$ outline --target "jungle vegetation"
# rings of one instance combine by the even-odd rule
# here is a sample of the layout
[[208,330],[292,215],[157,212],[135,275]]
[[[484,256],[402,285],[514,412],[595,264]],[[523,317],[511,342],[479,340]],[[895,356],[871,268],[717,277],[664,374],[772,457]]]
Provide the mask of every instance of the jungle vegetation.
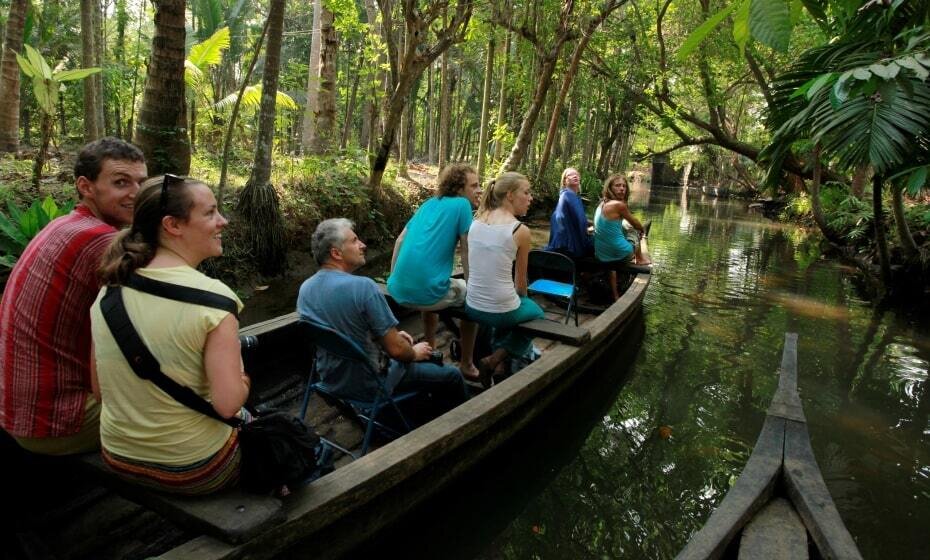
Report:
[[[832,247],[876,276],[881,292],[905,284],[924,286],[930,275],[930,207],[927,190],[930,107],[930,6],[921,0],[312,0],[0,0],[3,51],[0,70],[0,148],[6,184],[0,185],[0,198],[27,207],[51,193],[63,200],[71,195],[66,159],[82,143],[108,134],[130,139],[145,151],[150,172],[194,173],[214,184],[221,203],[239,218],[234,222],[239,242],[230,257],[271,276],[285,267],[287,246],[300,244],[315,221],[337,210],[365,223],[371,235],[393,236],[414,202],[395,189],[415,166],[441,166],[450,161],[471,160],[485,180],[502,170],[518,170],[532,178],[538,198],[555,198],[562,167],[578,166],[588,186],[612,172],[628,172],[657,158],[667,158],[685,183],[720,186],[752,196],[786,200],[785,218],[808,220]],[[32,163],[30,181],[14,180],[25,159]]]

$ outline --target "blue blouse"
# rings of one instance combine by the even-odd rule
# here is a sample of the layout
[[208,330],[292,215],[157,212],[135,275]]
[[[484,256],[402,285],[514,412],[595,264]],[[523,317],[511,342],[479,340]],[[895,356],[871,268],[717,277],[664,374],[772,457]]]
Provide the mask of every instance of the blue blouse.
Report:
[[557,205],[550,219],[550,238],[545,250],[564,252],[575,257],[579,257],[593,253],[592,241],[587,233],[587,220],[582,200],[578,194],[568,188],[561,188]]

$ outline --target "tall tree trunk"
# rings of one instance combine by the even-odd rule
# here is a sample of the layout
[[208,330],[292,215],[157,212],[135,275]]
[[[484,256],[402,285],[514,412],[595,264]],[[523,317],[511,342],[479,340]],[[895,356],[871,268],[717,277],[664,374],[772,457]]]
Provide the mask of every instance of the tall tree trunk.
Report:
[[480,117],[478,148],[477,166],[478,178],[483,177],[488,149],[487,143],[488,139],[490,98],[490,94],[492,86],[493,67],[494,63],[495,40],[493,33],[488,41],[488,49],[486,57],[486,64],[483,88],[481,118]]
[[450,104],[451,90],[449,82],[451,78],[448,61],[448,53],[444,52],[441,57],[440,74],[440,97],[439,110],[440,114],[439,123],[439,142],[438,165],[440,171],[448,163],[449,153],[449,146],[451,139],[450,112]]
[[[132,87],[130,101],[130,108],[127,122],[126,135],[132,135],[135,125],[135,114],[136,116],[135,106],[137,94],[138,76],[139,72],[138,65],[134,64],[133,69]],[[136,49],[135,58],[139,59],[142,40],[142,27],[146,6],[146,0],[140,1],[140,10],[138,19]]]
[[911,259],[917,256],[919,252],[917,245],[911,233],[908,225],[906,219],[903,197],[903,186],[893,186],[892,187],[892,210],[901,247],[904,254],[907,259]]
[[333,11],[323,8],[321,18],[321,42],[320,83],[318,101],[318,109],[311,147],[313,153],[318,154],[326,153],[332,149],[335,136],[336,122],[336,99],[337,79],[336,58],[338,44]]
[[547,93],[552,82],[552,76],[564,39],[557,41],[541,64],[536,88],[529,107],[525,113],[517,137],[509,155],[502,165],[502,171],[511,171],[520,167],[523,163],[533,136],[539,114],[545,102]]
[[244,224],[245,238],[250,240],[250,246],[261,273],[268,275],[279,273],[285,266],[285,234],[276,191],[270,182],[275,127],[276,97],[278,89],[285,6],[285,0],[270,0],[268,15],[268,33],[262,87],[262,94],[259,112],[259,126],[254,159],[250,177],[241,194],[237,210]]
[[[506,91],[512,36],[512,32],[508,31],[505,43],[504,54],[504,62],[502,66],[498,104],[498,108],[496,129],[500,129],[504,126],[507,107],[507,89]],[[494,151],[493,160],[496,162],[500,160],[502,152],[502,143],[500,139],[494,141]]]
[[185,58],[185,0],[153,0],[155,7],[155,31],[142,104],[135,133],[135,143],[144,151],[150,175],[156,175],[166,172],[188,174],[190,167],[190,147],[187,132],[187,113],[185,99],[184,64]]
[[[96,19],[95,14],[98,10],[98,4],[96,0],[81,0],[80,12],[81,16],[82,62],[83,67],[87,68],[96,66],[96,40],[97,36],[95,28]],[[96,76],[91,76],[90,78],[83,80],[84,138],[85,143],[98,139],[102,135],[99,126],[95,80]]]
[[16,54],[23,52],[23,35],[25,18],[28,5],[27,0],[11,0],[9,13],[7,20],[2,58],[0,65],[0,97],[3,101],[0,105],[0,152],[16,152],[19,148],[20,87],[20,69],[16,59]]
[[886,237],[882,198],[882,190],[884,179],[881,175],[876,173],[872,177],[873,197],[873,222],[875,230],[876,243],[880,263],[882,280],[886,289],[890,287],[891,278],[890,259],[889,250]]
[[428,83],[427,98],[428,100],[425,113],[427,116],[427,159],[430,164],[436,163],[438,155],[437,152],[438,146],[436,120],[436,114],[434,102],[435,92],[434,81],[434,70],[435,64],[430,64],[428,74]]
[[567,125],[564,131],[564,138],[562,154],[562,167],[569,167],[575,148],[575,131],[574,127],[577,120],[578,110],[579,105],[578,98],[578,87],[577,83],[573,89],[573,94],[571,98],[567,119]]
[[[97,111],[97,129],[100,136],[110,135],[110,128],[111,124],[105,106],[105,89],[104,72],[100,72],[89,77],[94,81],[95,99],[95,107]],[[96,34],[94,42],[94,66],[102,68],[106,67],[104,43],[105,31],[105,21],[103,17],[105,6],[101,0],[95,0],[94,23],[94,29]]]
[[321,64],[321,35],[323,12],[321,0],[313,0],[313,15],[311,31],[311,42],[306,95],[306,105],[304,114],[301,141],[301,149],[303,153],[309,153],[313,144],[317,114],[319,107],[319,99]]
[[238,92],[228,123],[223,145],[220,177],[216,195],[220,212],[224,208],[226,184],[230,150],[234,131],[245,89],[247,88],[254,70],[264,41],[269,30],[270,19],[267,19],[260,35],[253,47],[252,59],[239,87]]
[[812,154],[813,160],[813,176],[810,189],[811,207],[812,214],[815,222],[818,226],[825,238],[836,245],[841,246],[845,244],[840,236],[836,234],[828,224],[824,215],[820,198],[820,190],[822,171],[822,164],[820,160],[820,155],[821,149],[819,143],[814,149]]
[[346,149],[354,111],[361,72],[362,58],[362,50],[360,49],[358,53],[355,67],[355,71],[351,87],[350,94],[347,99],[345,113],[345,119],[340,144],[340,150]]

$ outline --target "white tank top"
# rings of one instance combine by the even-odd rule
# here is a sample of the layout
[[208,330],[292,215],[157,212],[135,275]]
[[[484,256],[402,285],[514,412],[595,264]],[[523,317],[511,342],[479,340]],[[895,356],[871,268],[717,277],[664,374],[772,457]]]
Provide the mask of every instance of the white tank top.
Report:
[[518,308],[521,303],[515,289],[512,268],[518,250],[512,235],[520,222],[516,221],[508,223],[491,225],[475,220],[471,224],[468,236],[468,253],[469,275],[466,297],[466,304],[476,310],[492,313],[505,313]]

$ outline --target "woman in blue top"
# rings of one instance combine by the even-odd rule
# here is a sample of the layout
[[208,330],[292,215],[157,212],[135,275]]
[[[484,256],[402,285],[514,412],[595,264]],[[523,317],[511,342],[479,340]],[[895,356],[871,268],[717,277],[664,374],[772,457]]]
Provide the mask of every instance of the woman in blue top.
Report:
[[[623,174],[614,174],[606,179],[601,197],[601,202],[595,212],[594,226],[595,230],[594,238],[595,254],[598,260],[606,262],[632,261],[636,264],[645,265],[652,264],[645,249],[645,231],[642,224],[630,211],[627,204],[629,193],[629,185]],[[611,286],[615,300],[619,298],[616,271],[610,271]]]
[[592,244],[587,231],[588,224],[582,199],[579,194],[580,188],[580,176],[578,170],[570,167],[563,170],[559,198],[550,220],[550,238],[545,250],[559,252],[574,258],[592,255],[593,250]]
[[[457,162],[444,168],[440,174],[436,195],[428,200],[417,210],[395,242],[390,276],[387,283],[388,293],[401,305],[422,311],[425,341],[435,348],[435,336],[438,320],[436,311],[450,307],[462,306],[465,301],[466,282],[469,276],[468,255],[468,233],[477,202],[479,186],[477,174],[471,166]],[[473,322],[462,321],[462,354],[460,369],[466,379],[476,382],[479,378],[479,373],[473,362],[473,352],[477,328]],[[460,246],[465,279],[451,278],[456,247]]]

